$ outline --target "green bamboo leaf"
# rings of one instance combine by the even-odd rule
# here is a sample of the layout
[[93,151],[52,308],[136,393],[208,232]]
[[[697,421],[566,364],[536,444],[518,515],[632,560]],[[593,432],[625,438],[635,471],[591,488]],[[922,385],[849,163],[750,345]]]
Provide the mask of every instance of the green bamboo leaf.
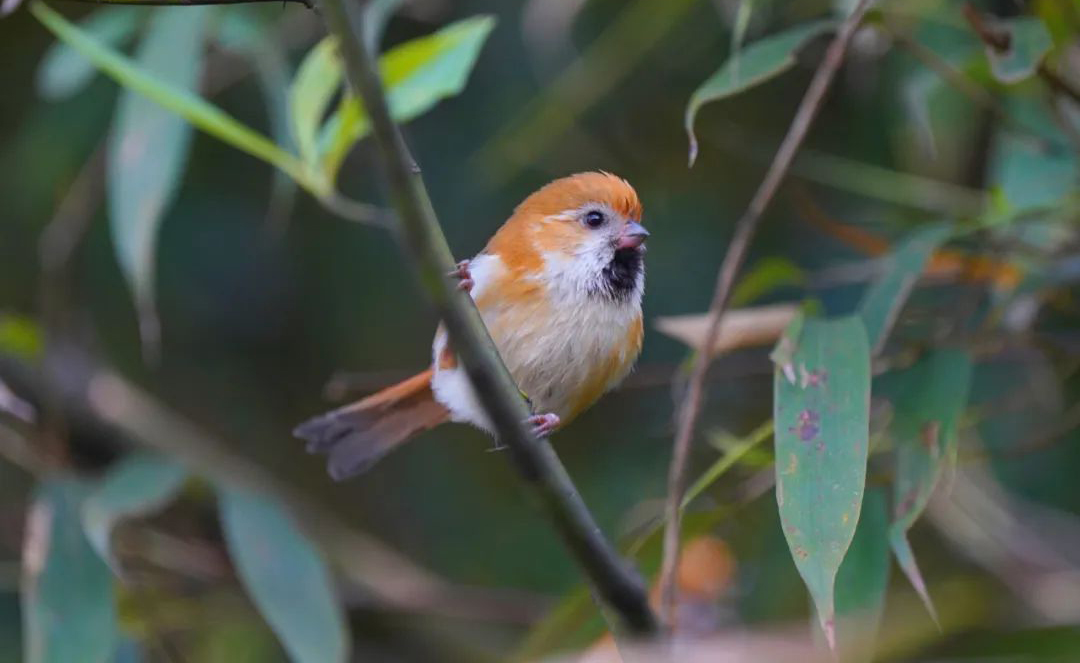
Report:
[[[767,421],[742,439],[732,439],[727,451],[710,466],[686,491],[680,509],[685,510],[689,504],[736,464],[755,447],[772,436],[774,428],[772,421]],[[656,524],[657,530],[664,523]],[[714,432],[713,437],[719,437]]]
[[119,567],[112,555],[110,541],[111,532],[116,523],[123,519],[147,515],[160,510],[176,497],[189,474],[183,467],[158,455],[135,451],[113,465],[82,504],[82,520],[86,535],[90,543],[100,556],[116,571]]
[[753,13],[754,0],[740,0],[736,13],[732,33],[729,57],[734,71],[734,76],[738,77],[739,71],[739,57],[742,50]]
[[685,117],[685,127],[690,142],[689,161],[692,166],[698,154],[698,144],[694,129],[695,118],[701,107],[708,103],[738,94],[775,77],[794,66],[796,53],[800,47],[811,39],[835,28],[836,20],[821,20],[800,25],[780,33],[769,36],[743,48],[737,58],[728,60],[693,93],[687,106]]
[[29,11],[59,39],[84,55],[106,74],[123,86],[141,93],[184,118],[200,129],[230,145],[280,169],[319,198],[329,193],[329,185],[307,177],[299,159],[196,94],[162,82],[144,70],[130,59],[98,42],[43,3],[35,0],[29,4]]
[[[380,68],[387,91],[387,99],[391,113],[397,122],[407,122],[426,112],[443,99],[459,94],[464,88],[482,47],[495,25],[495,18],[488,16],[476,16],[453,23],[433,34],[406,42],[388,51],[380,60]],[[324,127],[320,141],[322,172],[329,181],[334,180],[342,162],[351,147],[370,132],[370,126],[359,102],[351,95],[346,95]]]
[[1013,210],[1019,212],[1052,208],[1059,204],[1065,196],[1075,193],[1080,187],[1080,166],[1073,151],[1055,144],[1042,144],[1002,132],[996,141],[990,169],[990,181],[998,186]]
[[106,564],[93,549],[85,536],[80,519],[80,505],[87,491],[86,485],[72,478],[55,478],[43,482],[37,490],[28,516],[23,561],[22,607],[24,626],[24,660],[28,663],[68,663],[72,661],[103,663],[111,660],[117,643],[117,620],[112,576]]
[[859,314],[865,326],[872,350],[875,355],[881,351],[896,320],[914,285],[923,271],[931,255],[951,234],[950,226],[942,224],[932,224],[920,229],[909,236],[887,257],[885,271],[866,291],[859,306]]
[[[107,149],[107,198],[113,247],[119,264],[133,293],[139,317],[139,329],[145,348],[154,352],[159,342],[159,331],[154,296],[157,236],[162,220],[177,194],[189,152],[193,128],[184,119],[132,89],[126,89],[120,99]],[[155,12],[135,56],[138,67],[161,83],[193,96],[201,75],[204,33],[209,7],[200,6],[189,8],[163,8]]]
[[851,544],[837,575],[836,586],[837,640],[841,661],[873,661],[874,643],[884,608],[889,575],[890,560],[888,530],[889,524],[886,494],[884,488],[868,488],[865,492],[859,522]]
[[955,456],[959,419],[967,404],[972,372],[971,358],[966,352],[955,350],[937,350],[927,355],[911,368],[884,377],[881,382],[881,391],[892,398],[894,414],[888,430],[896,450],[896,478],[894,488],[894,517],[889,530],[890,543],[899,564],[936,621],[936,613],[907,538],[907,532],[924,510],[937,484],[947,460]]
[[[50,47],[41,62],[36,75],[37,90],[42,97],[54,101],[67,98],[77,93],[90,83],[97,71],[93,63],[77,50],[62,42],[57,42]],[[110,47],[117,48],[133,38],[147,14],[141,7],[107,7],[95,11],[79,23],[79,29],[97,41]]]
[[835,625],[834,580],[855,532],[861,508],[866,470],[869,430],[870,354],[865,329],[857,317],[832,320],[807,317],[797,338],[791,360],[797,377],[793,382],[778,366],[774,379],[774,410],[777,501],[784,534],[796,565],[813,598],[821,626],[831,647],[835,648]]
[[1020,17],[1001,22],[1010,37],[1008,48],[1003,52],[999,52],[994,48],[987,46],[986,51],[993,75],[999,80],[1008,84],[1021,82],[1033,75],[1053,44],[1051,37],[1042,20],[1037,17]]
[[219,494],[222,528],[229,552],[239,576],[255,604],[293,660],[299,663],[332,663],[348,659],[349,640],[343,609],[334,592],[330,571],[321,555],[280,504],[265,497],[233,488],[221,488]]
[[303,161],[310,167],[315,168],[319,160],[318,136],[328,105],[341,86],[343,77],[343,64],[334,38],[326,37],[314,46],[304,58],[289,88],[289,99],[293,136]]
[[767,257],[757,262],[747,270],[736,285],[731,296],[731,307],[735,308],[748,305],[777,289],[787,286],[803,286],[806,282],[806,272],[789,259],[777,257]]

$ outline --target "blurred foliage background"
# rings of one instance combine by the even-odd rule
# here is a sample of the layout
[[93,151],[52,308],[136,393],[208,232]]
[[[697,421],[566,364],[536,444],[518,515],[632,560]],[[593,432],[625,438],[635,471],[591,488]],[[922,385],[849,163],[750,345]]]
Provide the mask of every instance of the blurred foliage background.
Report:
[[[395,453],[361,478],[337,486],[289,433],[297,422],[335,402],[369,393],[426,365],[435,320],[390,232],[344,220],[266,164],[199,131],[162,191],[153,190],[155,154],[128,171],[106,156],[124,118],[150,112],[56,40],[25,5],[0,22],[0,369],[0,660],[499,660],[575,650],[600,639],[603,625],[568,554],[522,493],[507,458],[470,427],[443,427]],[[1080,147],[1080,1],[881,1],[854,42],[835,86],[753,246],[735,306],[810,300],[828,315],[853,313],[891,251],[932,222],[949,229],[951,241],[925,259],[924,275],[874,366],[876,374],[908,366],[930,348],[960,349],[972,363],[969,399],[952,412],[960,442],[929,507],[909,535],[939,617],[940,632],[903,574],[842,568],[836,592],[870,593],[871,612],[882,611],[875,650],[844,650],[852,660],[1074,660],[1080,657],[1080,508],[1077,392],[1080,361],[1077,155]],[[496,19],[464,87],[404,126],[455,255],[474,255],[524,195],[556,176],[597,168],[617,173],[638,188],[650,230],[646,318],[703,312],[731,231],[785,131],[829,39],[811,34],[786,46],[759,85],[705,105],[697,112],[698,161],[689,169],[685,117],[690,96],[721,67],[759,67],[750,54],[759,40],[845,11],[848,3],[769,0],[410,0],[388,21],[382,43],[390,48],[479,14]],[[774,369],[766,347],[728,352],[714,364],[690,477],[738,450],[721,478],[706,485],[686,518],[691,543],[679,585],[698,602],[693,621],[718,638],[805,638],[816,619],[782,532],[771,485],[772,453],[760,426],[771,418]],[[288,146],[288,81],[324,33],[318,14],[299,5],[166,9],[54,3],[51,7],[136,59],[193,50],[173,29],[155,45],[163,11],[206,26],[188,77],[207,98],[236,118]],[[639,367],[623,386],[554,438],[556,448],[605,532],[629,546],[659,518],[687,346],[649,327]],[[889,396],[875,381],[867,484],[883,515],[895,472],[888,432],[899,411],[939,406]],[[343,162],[336,186],[351,199],[383,205],[372,144],[362,139]],[[147,239],[117,232],[117,200],[143,193],[162,223]],[[650,578],[660,559],[654,536],[636,552]],[[983,41],[997,33],[1013,40],[1000,53]],[[981,40],[970,16],[986,21]]]

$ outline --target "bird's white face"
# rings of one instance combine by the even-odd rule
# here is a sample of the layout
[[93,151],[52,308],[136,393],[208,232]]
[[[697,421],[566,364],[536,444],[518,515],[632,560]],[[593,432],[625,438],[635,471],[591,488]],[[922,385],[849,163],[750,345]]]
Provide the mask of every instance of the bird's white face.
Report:
[[[563,211],[543,219],[538,230],[541,236],[561,235],[565,240],[544,248],[541,253],[544,259],[546,276],[552,293],[560,298],[572,299],[581,297],[598,298],[617,304],[639,305],[644,287],[644,242],[649,233],[639,224],[601,202],[590,202],[577,208]],[[561,227],[559,233],[553,233],[551,227],[554,223]]]

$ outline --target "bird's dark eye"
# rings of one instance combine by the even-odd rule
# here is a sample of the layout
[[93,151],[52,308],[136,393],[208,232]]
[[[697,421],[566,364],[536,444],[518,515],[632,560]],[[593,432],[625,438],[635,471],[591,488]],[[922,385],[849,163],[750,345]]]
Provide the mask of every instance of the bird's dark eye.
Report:
[[587,213],[584,218],[584,223],[591,228],[598,228],[604,224],[606,220],[605,216],[602,212],[593,210]]

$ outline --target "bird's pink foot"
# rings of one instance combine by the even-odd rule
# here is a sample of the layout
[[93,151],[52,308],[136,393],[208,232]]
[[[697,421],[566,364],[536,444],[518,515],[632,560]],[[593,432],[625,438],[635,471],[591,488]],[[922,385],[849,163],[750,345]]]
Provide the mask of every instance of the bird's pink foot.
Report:
[[470,260],[462,260],[456,265],[454,270],[449,275],[459,280],[458,287],[466,292],[470,292],[474,285],[470,269]]
[[533,427],[533,433],[539,437],[545,437],[549,435],[557,429],[561,423],[559,416],[553,413],[547,413],[532,416],[525,422]]

